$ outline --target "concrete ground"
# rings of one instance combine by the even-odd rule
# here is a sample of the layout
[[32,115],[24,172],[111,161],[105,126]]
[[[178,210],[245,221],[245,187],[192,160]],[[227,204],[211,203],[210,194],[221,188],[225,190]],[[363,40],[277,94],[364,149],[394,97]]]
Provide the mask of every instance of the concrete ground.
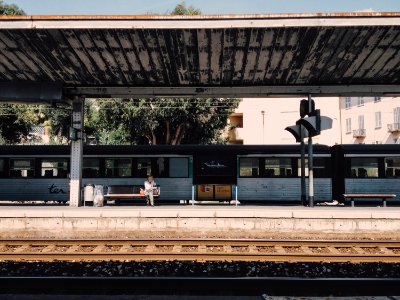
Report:
[[241,238],[300,239],[345,239],[349,238],[362,239],[400,239],[400,207],[367,207],[317,206],[313,208],[300,206],[268,206],[252,205],[240,206],[224,205],[220,206],[206,205],[164,205],[155,207],[137,206],[74,207],[64,206],[0,206],[0,238]]
[[227,205],[158,205],[154,207],[140,206],[135,206],[130,206],[79,207],[61,206],[1,206],[0,211],[0,218],[95,218],[122,218],[126,217],[135,218],[272,218],[321,219],[385,219],[400,220],[400,207],[373,207],[369,206],[358,207],[336,206],[316,206],[312,208],[300,206],[276,206],[254,205],[239,206]]

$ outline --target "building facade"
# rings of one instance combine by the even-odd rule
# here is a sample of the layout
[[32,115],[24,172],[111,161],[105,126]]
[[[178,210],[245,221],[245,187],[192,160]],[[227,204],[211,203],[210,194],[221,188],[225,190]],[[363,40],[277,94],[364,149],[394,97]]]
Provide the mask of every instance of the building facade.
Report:
[[[332,129],[322,131],[320,136],[314,137],[314,143],[330,145],[339,144],[391,144],[400,143],[400,98],[392,97],[332,97],[328,98],[314,98],[316,108],[321,110],[321,115],[327,116],[333,119]],[[230,117],[228,131],[229,143],[234,144],[295,144],[294,137],[284,129],[288,126],[294,125],[299,118],[299,106],[301,98],[244,98],[235,112]]]
[[344,144],[355,144],[359,143],[368,144],[400,144],[400,98],[392,97],[342,97],[340,101],[341,129],[341,142]]
[[[288,126],[295,125],[296,121],[300,118],[299,112],[300,98],[244,98],[235,112],[230,116],[229,120],[228,135],[230,144],[296,144],[295,139],[289,132],[284,130]],[[316,109],[321,109],[321,115],[328,116],[333,119],[333,125],[332,129],[322,131],[320,136],[314,137],[314,143],[333,145],[340,142],[340,125],[339,98],[314,98]]]

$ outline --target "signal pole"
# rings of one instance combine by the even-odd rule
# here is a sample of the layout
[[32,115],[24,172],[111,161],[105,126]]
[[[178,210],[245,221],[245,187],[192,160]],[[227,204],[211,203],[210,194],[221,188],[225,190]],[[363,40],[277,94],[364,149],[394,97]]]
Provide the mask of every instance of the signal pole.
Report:
[[[308,201],[310,207],[314,207],[314,199],[313,170],[313,145],[312,136],[310,135],[308,139],[308,162],[309,182],[309,197]],[[308,103],[309,111],[312,111],[312,101],[310,93],[308,96]]]
[[263,145],[265,142],[265,137],[264,137],[265,135],[264,130],[265,124],[264,122],[265,112],[263,109],[261,112],[263,120],[262,122],[262,126],[263,130],[262,129],[263,139]]
[[295,137],[296,141],[301,143],[301,201],[304,206],[306,203],[305,166],[305,147],[304,138],[308,137],[308,158],[309,180],[309,191],[308,204],[310,207],[314,207],[314,193],[313,170],[313,144],[312,137],[320,134],[322,129],[324,130],[332,128],[332,119],[328,117],[320,115],[320,110],[315,108],[315,104],[311,97],[310,93],[308,96],[308,100],[304,99],[300,101],[300,118],[294,126],[289,126],[284,129],[288,131]]
[[301,156],[301,202],[303,206],[305,206],[307,201],[306,196],[306,189],[305,170],[305,146],[303,132],[302,128],[300,126],[300,130]]

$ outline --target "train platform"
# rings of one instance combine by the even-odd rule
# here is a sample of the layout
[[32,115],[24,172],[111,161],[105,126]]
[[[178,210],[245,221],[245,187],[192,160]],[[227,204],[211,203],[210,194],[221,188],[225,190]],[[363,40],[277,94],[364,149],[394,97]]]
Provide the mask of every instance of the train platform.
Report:
[[155,207],[135,206],[75,207],[63,206],[0,206],[0,237],[4,238],[27,237],[37,238],[41,237],[46,238],[86,237],[90,238],[109,237],[137,237],[146,232],[157,238],[157,233],[164,232],[166,237],[170,237],[174,235],[192,235],[197,237],[200,233],[208,237],[215,237],[224,234],[234,237],[278,237],[282,233],[299,234],[298,236],[313,234],[325,235],[336,234],[350,234],[357,235],[361,234],[383,236],[390,238],[400,234],[400,207],[372,207],[318,206],[312,208],[300,206],[271,206],[249,205],[244,206],[212,205],[163,205]]

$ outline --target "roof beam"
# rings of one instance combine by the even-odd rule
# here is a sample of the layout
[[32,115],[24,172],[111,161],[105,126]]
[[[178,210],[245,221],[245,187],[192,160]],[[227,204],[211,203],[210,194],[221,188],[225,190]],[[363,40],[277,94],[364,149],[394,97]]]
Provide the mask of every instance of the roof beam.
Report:
[[389,12],[385,13],[330,13],[308,14],[293,14],[225,15],[178,16],[155,15],[109,16],[22,16],[0,17],[1,29],[166,29],[189,29],[200,28],[204,29],[233,28],[260,28],[295,27],[316,27],[335,26],[339,27],[352,26],[395,26],[400,24],[400,13],[396,12]]
[[217,97],[225,98],[228,97],[251,97],[255,98],[274,97],[302,97],[309,94],[324,97],[351,96],[400,96],[400,85],[337,85],[333,86],[255,86],[233,87],[138,87],[68,87],[64,88],[64,95],[68,97],[83,95],[88,98],[104,97],[123,98],[137,98],[141,97],[145,98],[160,97],[194,97],[198,98]]
[[62,92],[62,86],[60,83],[50,82],[0,82],[0,101],[3,101],[21,103],[25,102],[28,103],[34,102],[39,103],[47,103],[58,102],[62,101],[63,97]]

